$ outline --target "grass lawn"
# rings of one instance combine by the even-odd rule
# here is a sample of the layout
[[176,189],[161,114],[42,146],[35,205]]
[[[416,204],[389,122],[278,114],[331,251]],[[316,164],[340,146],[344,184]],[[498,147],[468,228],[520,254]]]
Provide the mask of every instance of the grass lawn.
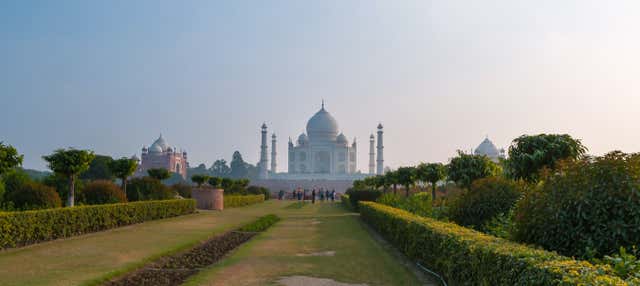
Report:
[[213,235],[245,224],[261,216],[283,208],[283,202],[269,201],[261,204],[241,208],[229,209],[222,212],[202,211],[196,214],[161,220],[60,240],[0,252],[0,285],[6,286],[17,285],[77,285],[90,283],[112,274],[132,269],[156,257],[188,247]]
[[[282,277],[298,275],[332,279],[343,283],[366,283],[370,285],[423,285],[411,271],[405,267],[381,245],[375,241],[363,226],[356,214],[345,211],[336,203],[316,203],[315,205],[307,204],[301,208],[284,205],[277,213],[283,220],[270,229],[239,248],[234,254],[210,268],[201,272],[187,281],[186,285],[280,285],[276,282]],[[307,256],[311,254],[329,253],[334,252],[333,256]]]

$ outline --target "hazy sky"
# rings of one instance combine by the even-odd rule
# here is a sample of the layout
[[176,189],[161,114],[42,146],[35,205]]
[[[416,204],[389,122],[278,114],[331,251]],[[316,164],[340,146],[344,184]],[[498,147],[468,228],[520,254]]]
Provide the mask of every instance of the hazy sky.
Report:
[[447,161],[457,150],[474,148],[488,135],[499,147],[507,147],[513,138],[523,134],[566,133],[581,139],[594,155],[617,149],[629,152],[640,152],[640,1],[513,1],[347,1],[156,1],[0,1],[0,140],[17,147],[25,156],[24,167],[46,169],[41,156],[61,147],[86,148],[116,157],[139,154],[142,146],[151,144],[161,132],[170,144],[188,150],[191,166],[229,157],[238,149],[249,163],[257,162],[259,152],[259,128],[264,120],[279,137],[279,170],[286,169],[286,141],[289,136],[295,138],[304,130],[307,120],[318,110],[322,98],[348,138],[359,138],[359,169],[367,171],[368,136],[380,121],[385,125],[385,163],[393,167],[425,161]]

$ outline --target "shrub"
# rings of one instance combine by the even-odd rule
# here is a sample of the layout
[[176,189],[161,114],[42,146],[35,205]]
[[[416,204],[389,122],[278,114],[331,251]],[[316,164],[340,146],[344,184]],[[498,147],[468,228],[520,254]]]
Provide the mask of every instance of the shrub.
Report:
[[349,195],[343,194],[342,196],[341,194],[340,200],[342,205],[346,210],[353,211],[354,209],[352,205],[350,200]]
[[179,195],[184,198],[191,198],[191,194],[192,188],[190,185],[183,183],[177,183],[179,184],[175,184],[170,187],[173,192],[173,193],[177,193]]
[[383,194],[375,200],[378,203],[397,208],[400,208],[401,205],[403,200],[403,197],[397,194],[391,193],[386,193],[384,194]]
[[432,206],[432,201],[431,196],[427,193],[416,193],[408,197],[406,197],[391,193],[387,193],[379,197],[375,202],[396,208],[402,209],[414,214],[421,216],[431,216],[433,207]]
[[56,208],[61,207],[61,200],[59,196],[53,188],[34,182],[28,182],[23,185],[18,190],[14,190],[6,194],[6,199],[11,202],[16,209],[22,210],[43,209]]
[[489,178],[481,179],[475,181],[468,190],[463,192],[452,201],[449,206],[449,218],[453,221],[463,226],[467,226],[479,230],[484,230],[483,225],[499,214],[507,213],[515,204],[521,195],[522,186],[520,184],[510,180],[498,177],[493,177]]
[[628,285],[614,274],[609,266],[595,266],[587,262],[574,260],[551,252],[535,249],[499,238],[487,235],[455,224],[442,222],[429,218],[413,215],[408,212],[372,202],[361,202],[360,209],[362,219],[409,257],[416,260],[445,277],[450,285]]
[[621,247],[640,245],[640,229],[638,221],[640,215],[640,154],[626,154],[619,152],[614,152],[601,157],[560,163],[554,174],[547,175],[536,189],[528,192],[516,206],[514,238],[520,241],[539,245],[547,249],[557,251],[565,255],[581,257],[594,252],[597,257],[614,253]]
[[279,221],[281,221],[279,217],[273,214],[268,214],[270,215],[266,215],[259,218],[255,221],[240,228],[239,231],[246,232],[262,232],[264,231]]
[[188,214],[195,211],[195,200],[167,200],[165,201],[153,201],[92,206],[81,206],[70,208],[61,208],[44,210],[0,213],[0,230],[0,249],[27,245],[49,240],[62,238],[114,228],[146,221]]
[[98,180],[89,183],[85,186],[84,191],[85,202],[90,205],[101,204],[105,204],[122,203],[127,202],[127,198],[121,189],[112,182],[104,180]]
[[231,195],[229,196],[225,195],[224,198],[224,207],[226,208],[230,208],[246,206],[258,203],[264,202],[264,195]]
[[271,196],[271,192],[266,188],[258,186],[249,186],[247,189],[247,194],[255,195],[260,194],[264,195],[265,199],[265,200],[269,200]]
[[140,178],[135,178],[130,180],[127,185],[127,199],[130,201],[155,200],[160,200],[173,199],[175,195],[173,191],[163,184],[162,185],[161,181],[154,178],[148,177],[144,177]]
[[359,210],[358,209],[358,202],[361,201],[374,201],[378,199],[383,193],[379,191],[375,190],[357,190],[352,188],[352,189],[347,190],[346,194],[347,194],[350,200],[351,205],[353,206],[355,211]]

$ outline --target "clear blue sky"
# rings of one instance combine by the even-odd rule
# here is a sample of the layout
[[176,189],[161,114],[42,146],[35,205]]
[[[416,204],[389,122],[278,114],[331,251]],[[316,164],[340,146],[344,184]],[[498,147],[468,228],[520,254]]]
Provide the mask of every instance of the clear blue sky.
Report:
[[279,137],[280,170],[286,169],[286,137],[298,137],[323,97],[347,137],[359,137],[359,169],[367,170],[367,138],[379,121],[386,125],[386,163],[393,167],[425,161],[445,161],[459,149],[473,149],[487,134],[498,146],[506,146],[520,134],[567,133],[582,139],[594,155],[617,149],[629,152],[640,152],[640,36],[640,1],[420,1],[119,1],[0,1],[0,140],[13,145],[25,154],[25,168],[46,169],[41,156],[61,147],[87,148],[117,157],[139,154],[142,145],[150,145],[160,132],[173,145],[188,150],[192,167],[203,162],[209,166],[217,157],[229,160],[232,152],[239,149],[248,162],[257,162],[259,149],[259,127],[264,120]]

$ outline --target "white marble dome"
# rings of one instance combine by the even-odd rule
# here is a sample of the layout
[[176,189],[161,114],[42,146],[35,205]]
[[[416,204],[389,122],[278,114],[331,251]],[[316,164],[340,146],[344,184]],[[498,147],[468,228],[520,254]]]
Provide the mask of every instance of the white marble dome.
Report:
[[310,141],[315,142],[320,142],[335,141],[338,134],[338,125],[336,120],[330,113],[325,110],[323,106],[308,122],[306,128],[308,136]]
[[160,137],[150,146],[149,151],[151,153],[160,153],[165,151],[170,148],[169,146],[161,134]]
[[336,141],[337,141],[338,144],[347,145],[348,145],[348,140],[344,134],[342,133],[340,133],[337,137]]
[[487,138],[485,138],[485,140],[481,142],[481,144],[475,149],[474,154],[479,155],[484,155],[490,158],[496,158],[500,156],[500,152],[493,142]]
[[303,145],[307,144],[309,140],[306,134],[304,133],[303,133],[299,135],[298,139],[298,143],[299,145]]

